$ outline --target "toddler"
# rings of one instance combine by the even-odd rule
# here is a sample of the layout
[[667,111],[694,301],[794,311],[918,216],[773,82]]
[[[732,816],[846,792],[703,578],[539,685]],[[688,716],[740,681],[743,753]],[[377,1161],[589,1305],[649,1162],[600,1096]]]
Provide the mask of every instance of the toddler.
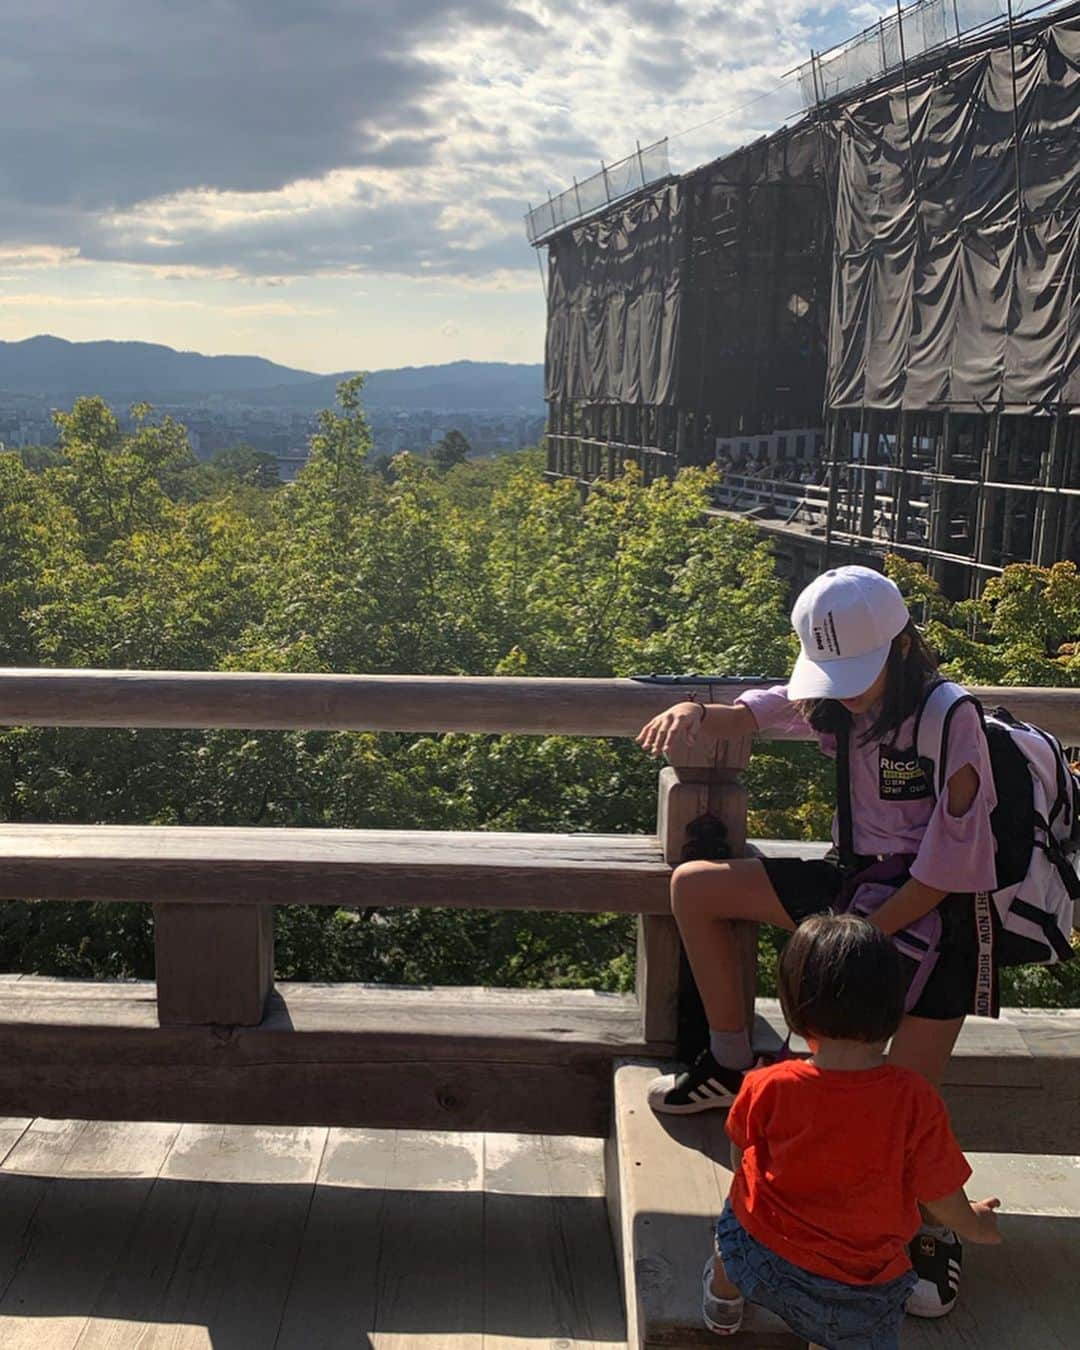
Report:
[[934,1221],[977,1243],[999,1243],[995,1198],[971,1205],[962,1189],[971,1171],[953,1136],[941,1097],[924,1077],[885,1059],[884,1050],[903,1016],[905,985],[899,956],[890,938],[862,917],[821,914],[804,921],[787,944],[779,969],[779,996],[788,1025],[812,1046],[810,1061],[791,1059],[747,1073],[727,1120],[734,1174],[730,1196],[716,1227],[715,1253],[704,1268],[703,1315],[711,1331],[730,1335],[740,1328],[745,1299],[772,1310],[797,1333],[826,1350],[896,1350],[905,1306],[916,1280],[907,1247],[920,1225],[920,1203]]

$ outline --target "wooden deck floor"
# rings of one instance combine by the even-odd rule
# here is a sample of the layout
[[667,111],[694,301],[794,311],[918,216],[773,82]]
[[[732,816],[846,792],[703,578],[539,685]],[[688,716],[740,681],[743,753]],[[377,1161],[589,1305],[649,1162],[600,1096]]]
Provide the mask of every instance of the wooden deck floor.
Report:
[[7,1119],[0,1129],[0,1350],[412,1350],[623,1350],[626,1333],[605,1208],[601,1140],[558,1137],[346,1129],[192,1125]]

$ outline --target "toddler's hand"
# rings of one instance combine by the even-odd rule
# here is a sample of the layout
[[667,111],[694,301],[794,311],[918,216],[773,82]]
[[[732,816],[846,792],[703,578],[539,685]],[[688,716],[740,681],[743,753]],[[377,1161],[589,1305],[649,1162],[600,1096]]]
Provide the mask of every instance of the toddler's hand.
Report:
[[972,1203],[971,1207],[976,1219],[969,1239],[977,1244],[998,1245],[1002,1242],[995,1211],[1001,1206],[1000,1198],[991,1198],[986,1200]]

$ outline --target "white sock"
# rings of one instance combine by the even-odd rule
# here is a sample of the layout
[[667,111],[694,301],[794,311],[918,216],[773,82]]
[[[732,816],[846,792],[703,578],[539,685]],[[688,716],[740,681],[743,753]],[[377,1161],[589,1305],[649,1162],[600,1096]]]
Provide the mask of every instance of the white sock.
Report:
[[709,1029],[710,1050],[717,1063],[723,1067],[741,1071],[750,1068],[753,1063],[753,1056],[748,1030],[744,1028],[734,1032]]

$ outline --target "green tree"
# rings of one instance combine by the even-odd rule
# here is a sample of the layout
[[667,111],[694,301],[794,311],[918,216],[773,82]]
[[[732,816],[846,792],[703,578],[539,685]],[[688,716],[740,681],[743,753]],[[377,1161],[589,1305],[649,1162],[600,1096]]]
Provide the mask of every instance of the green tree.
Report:
[[[126,435],[102,400],[85,399],[61,418],[57,461],[31,473],[17,454],[0,454],[0,636],[7,664],[452,674],[629,675],[651,670],[785,674],[794,654],[784,586],[753,526],[706,516],[711,475],[695,470],[645,486],[636,470],[582,498],[572,482],[547,482],[535,453],[440,469],[416,456],[396,455],[385,472],[374,465],[359,378],[340,385],[336,406],[320,415],[307,466],[286,490],[240,480],[193,462],[182,426],[137,408],[134,431]],[[0,809],[12,820],[622,832],[652,829],[657,769],[631,741],[561,737],[381,735],[346,733],[15,728],[0,731]],[[282,907],[276,918],[279,974],[297,977],[627,988],[632,980],[633,921],[626,917]],[[1049,683],[1075,683],[1080,607],[1075,568],[1009,570],[979,603],[949,604],[922,570],[903,564],[897,579],[924,604],[929,628],[955,674],[1001,682],[1033,673]],[[152,923],[145,907],[8,903],[0,911],[0,963],[11,969],[93,977],[152,974]],[[831,812],[830,769],[815,747],[764,743],[750,765],[752,834],[824,838]],[[1039,971],[1015,992],[1033,1001],[1080,1001],[1065,975]],[[766,981],[776,944],[765,939]]]
[[429,456],[431,463],[440,471],[445,471],[466,461],[471,449],[468,439],[458,430],[452,429],[432,447]]
[[217,452],[211,461],[211,466],[227,480],[259,488],[275,488],[281,484],[279,462],[275,456],[246,444],[238,444]]

